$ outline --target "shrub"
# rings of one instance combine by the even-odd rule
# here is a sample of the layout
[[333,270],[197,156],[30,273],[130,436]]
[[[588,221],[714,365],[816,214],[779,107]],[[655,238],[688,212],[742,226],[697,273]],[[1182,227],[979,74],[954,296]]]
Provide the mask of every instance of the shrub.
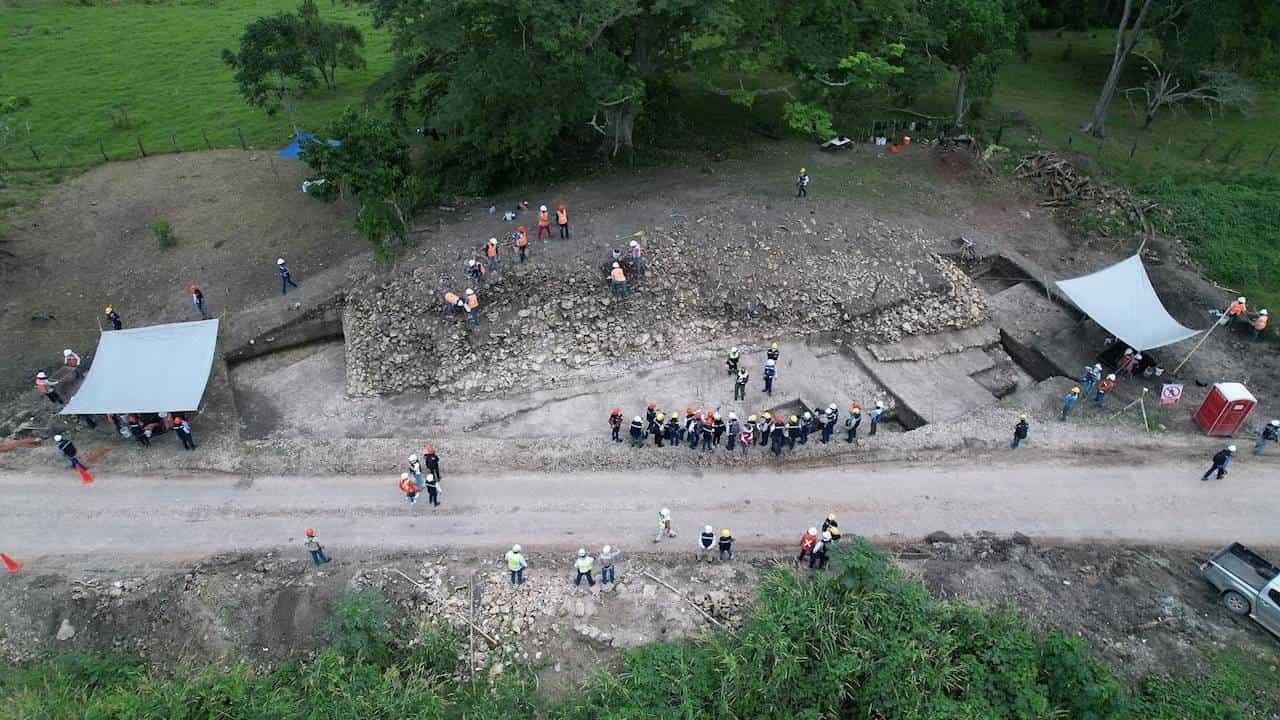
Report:
[[174,247],[177,243],[177,239],[169,222],[162,219],[150,223],[149,227],[155,237],[160,248],[167,249]]

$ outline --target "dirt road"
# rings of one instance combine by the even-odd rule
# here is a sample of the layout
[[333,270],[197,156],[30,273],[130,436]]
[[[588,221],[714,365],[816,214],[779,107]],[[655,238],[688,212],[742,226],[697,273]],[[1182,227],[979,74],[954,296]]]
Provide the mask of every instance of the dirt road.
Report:
[[1199,482],[1198,468],[1172,464],[1089,466],[1065,463],[1057,465],[921,466],[826,468],[780,474],[666,474],[658,477],[612,474],[445,476],[444,505],[435,511],[422,500],[411,507],[397,491],[394,477],[102,477],[93,486],[81,487],[69,471],[0,476],[0,549],[19,557],[107,555],[142,562],[196,558],[223,551],[271,548],[300,543],[303,527],[316,527],[335,554],[351,548],[404,549],[447,545],[494,548],[516,541],[531,547],[559,547],[617,542],[635,546],[652,538],[659,507],[671,507],[681,537],[661,547],[689,549],[701,524],[730,527],[745,544],[788,543],[830,511],[838,513],[844,530],[877,538],[918,537],[935,530],[1017,532],[1046,539],[1218,544],[1233,540],[1264,544],[1280,542],[1273,509],[1280,505],[1280,484],[1267,464],[1244,466],[1223,481]]

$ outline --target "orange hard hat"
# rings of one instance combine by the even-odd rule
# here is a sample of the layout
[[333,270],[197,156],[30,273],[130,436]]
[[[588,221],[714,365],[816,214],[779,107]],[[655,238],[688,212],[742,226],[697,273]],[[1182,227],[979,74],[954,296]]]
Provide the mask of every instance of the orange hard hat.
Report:
[[688,414],[693,414],[693,411],[691,407],[686,407],[685,413]]
[[525,226],[518,226],[518,228],[517,228],[519,231],[523,232],[526,230]]
[[308,527],[305,531],[305,535],[308,537],[314,537],[315,533],[314,529]]
[[621,414],[622,411],[621,408],[616,408],[616,407],[611,410],[612,414]]
[[860,404],[857,402],[852,402],[851,405],[851,409],[855,409],[860,408]]
[[654,409],[658,406],[656,406],[656,402],[650,402],[647,407],[650,409]]
[[781,415],[777,415],[774,419],[776,423],[780,423],[784,421]]
[[435,453],[436,449],[433,445],[428,445],[426,448],[426,452],[429,453]]
[[562,210],[567,208],[566,207],[564,204],[560,204],[557,208]]
[[190,287],[190,291],[194,292],[194,291],[198,289],[197,285],[193,284],[191,284]]

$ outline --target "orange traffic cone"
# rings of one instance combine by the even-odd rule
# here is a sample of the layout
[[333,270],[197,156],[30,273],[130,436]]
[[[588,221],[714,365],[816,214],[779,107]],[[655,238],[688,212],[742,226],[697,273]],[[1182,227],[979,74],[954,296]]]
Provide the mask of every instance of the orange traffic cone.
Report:
[[88,485],[92,484],[94,479],[92,474],[84,467],[80,465],[76,465],[83,485]]
[[21,569],[22,565],[7,555],[0,552],[0,561],[2,561],[9,573],[16,573]]

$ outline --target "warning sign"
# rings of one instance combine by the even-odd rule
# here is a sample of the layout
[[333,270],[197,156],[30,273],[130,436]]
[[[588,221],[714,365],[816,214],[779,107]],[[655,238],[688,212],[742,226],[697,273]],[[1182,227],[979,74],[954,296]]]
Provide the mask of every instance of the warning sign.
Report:
[[1160,403],[1162,406],[1167,405],[1177,405],[1181,397],[1183,389],[1183,384],[1163,384],[1161,392]]

